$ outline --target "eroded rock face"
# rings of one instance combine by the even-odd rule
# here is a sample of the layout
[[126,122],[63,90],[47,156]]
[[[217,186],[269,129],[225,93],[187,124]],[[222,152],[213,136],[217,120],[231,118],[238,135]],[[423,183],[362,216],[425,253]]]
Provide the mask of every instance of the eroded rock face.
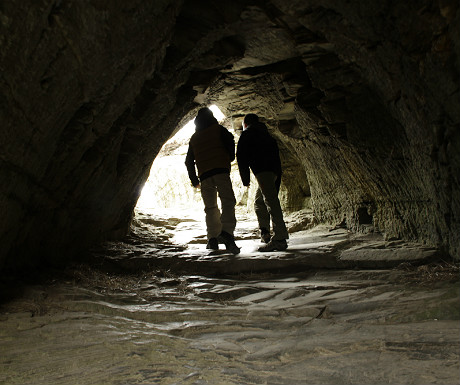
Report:
[[181,123],[191,119],[201,105],[216,103],[229,118],[227,124],[239,129],[243,115],[254,111],[265,121],[279,141],[286,170],[285,197],[296,209],[310,201],[319,222],[344,223],[355,232],[371,226],[391,237],[419,240],[439,247],[458,258],[460,239],[459,156],[460,134],[459,57],[460,15],[457,1],[359,2],[352,4],[332,0],[302,1],[238,1],[226,2],[198,1],[112,2],[30,0],[0,4],[1,129],[0,194],[2,217],[0,224],[0,266],[9,267],[39,264],[43,261],[63,261],[101,239],[124,236],[129,229],[132,212],[152,162],[161,147]]

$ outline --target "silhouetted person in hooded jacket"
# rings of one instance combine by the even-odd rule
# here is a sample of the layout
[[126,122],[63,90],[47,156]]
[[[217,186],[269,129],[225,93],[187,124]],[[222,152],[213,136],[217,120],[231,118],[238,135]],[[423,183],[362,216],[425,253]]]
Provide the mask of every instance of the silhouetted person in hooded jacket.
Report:
[[[282,171],[278,145],[276,141],[269,133],[266,125],[260,122],[257,114],[249,114],[245,116],[243,123],[243,131],[239,139],[237,147],[237,159],[240,175],[244,186],[250,186],[250,171],[251,169],[258,183],[258,187],[255,198],[254,207],[259,224],[261,239],[266,245],[259,248],[259,251],[264,251],[285,250],[287,247],[288,232],[286,228],[280,203],[278,196],[281,180]],[[273,237],[270,233],[270,221],[272,222],[273,228]]]
[[[234,241],[234,232],[236,225],[235,207],[236,201],[230,177],[231,162],[235,159],[235,144],[233,135],[224,127],[220,125],[209,108],[201,108],[194,121],[196,129],[190,140],[185,162],[192,185],[197,188],[201,186],[201,194],[205,209],[205,216],[208,242],[207,249],[217,250],[219,242],[225,244],[227,250],[235,254],[240,252]],[[222,214],[219,209],[217,199],[220,196]],[[197,177],[195,165],[198,171]]]

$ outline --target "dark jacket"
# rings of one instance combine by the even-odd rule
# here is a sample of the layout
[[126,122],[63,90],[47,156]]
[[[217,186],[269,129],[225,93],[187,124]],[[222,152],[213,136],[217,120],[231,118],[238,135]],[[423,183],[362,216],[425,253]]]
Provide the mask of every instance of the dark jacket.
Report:
[[244,186],[248,186],[250,182],[250,169],[256,175],[261,172],[268,171],[274,172],[278,177],[276,182],[278,189],[282,172],[278,146],[276,141],[269,133],[265,124],[258,122],[247,127],[242,133],[238,142],[236,155],[241,178]]
[[[203,122],[196,122],[196,130],[190,140],[185,162],[192,185],[197,186],[199,182],[209,177],[222,173],[230,173],[231,163],[235,158],[235,144],[233,135],[224,127],[218,124],[217,119],[213,118],[211,120]],[[195,164],[198,171],[198,178],[196,173]]]

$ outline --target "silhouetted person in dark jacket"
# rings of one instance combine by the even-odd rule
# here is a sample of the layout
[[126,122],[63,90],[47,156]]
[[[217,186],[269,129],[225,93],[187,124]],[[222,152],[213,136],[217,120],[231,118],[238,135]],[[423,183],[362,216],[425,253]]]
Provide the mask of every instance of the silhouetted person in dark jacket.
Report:
[[[281,180],[281,176],[282,172],[278,146],[276,140],[270,135],[266,126],[260,122],[257,114],[249,114],[245,116],[243,123],[243,131],[238,142],[237,149],[237,159],[240,175],[244,186],[250,186],[250,171],[251,169],[258,183],[258,187],[255,198],[254,207],[258,221],[262,240],[266,245],[259,248],[259,251],[264,251],[285,250],[287,247],[287,240],[289,237],[284,220],[278,196]],[[270,235],[270,219],[273,226],[273,236]]]
[[[233,235],[236,225],[235,209],[236,201],[230,177],[231,162],[235,159],[235,144],[233,136],[226,128],[220,125],[209,108],[201,108],[194,121],[196,129],[190,140],[185,162],[192,185],[197,188],[201,185],[201,193],[205,208],[205,213],[208,243],[206,248],[217,250],[219,242],[224,243],[227,250],[235,254],[241,251],[235,244]],[[217,202],[218,195],[221,202],[221,214]],[[198,178],[194,166],[198,169]]]

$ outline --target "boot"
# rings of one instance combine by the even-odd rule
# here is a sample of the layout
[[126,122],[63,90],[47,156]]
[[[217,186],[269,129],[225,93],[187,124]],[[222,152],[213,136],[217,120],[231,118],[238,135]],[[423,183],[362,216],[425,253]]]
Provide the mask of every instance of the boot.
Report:
[[217,238],[210,238],[207,243],[207,244],[206,248],[209,249],[214,250],[218,250],[219,248],[219,246]]
[[287,244],[286,240],[274,240],[272,239],[271,241],[266,244],[266,245],[259,248],[258,250],[262,252],[267,252],[279,250],[277,251],[283,251],[287,249]]
[[233,254],[239,254],[240,250],[235,243],[234,238],[232,235],[224,231],[222,231],[218,238],[217,238],[219,242],[225,244],[226,250],[232,253]]

